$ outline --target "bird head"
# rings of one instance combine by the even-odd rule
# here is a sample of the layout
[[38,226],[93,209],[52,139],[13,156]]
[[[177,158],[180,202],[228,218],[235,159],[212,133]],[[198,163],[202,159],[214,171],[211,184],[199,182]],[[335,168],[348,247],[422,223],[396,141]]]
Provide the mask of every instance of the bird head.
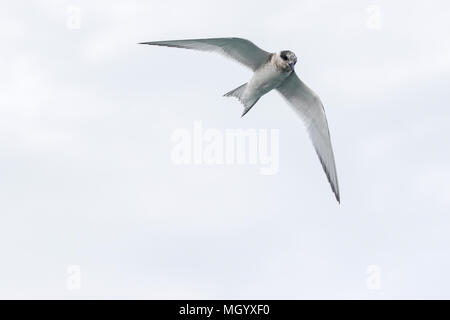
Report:
[[297,59],[296,55],[292,52],[288,50],[283,50],[278,53],[278,65],[285,71],[293,71],[294,69],[295,64],[297,63]]

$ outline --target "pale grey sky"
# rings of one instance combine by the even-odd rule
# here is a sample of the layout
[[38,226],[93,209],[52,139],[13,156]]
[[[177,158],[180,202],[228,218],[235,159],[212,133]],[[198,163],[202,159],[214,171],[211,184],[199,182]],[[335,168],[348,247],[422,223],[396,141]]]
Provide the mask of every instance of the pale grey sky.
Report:
[[[450,4],[446,1],[284,1],[275,7],[272,1],[230,2],[191,1],[3,1],[0,5],[0,250],[0,297],[5,298],[343,298],[450,298],[450,152],[448,147],[450,112],[448,108],[450,75]],[[336,203],[302,123],[275,92],[263,97],[242,120],[240,104],[221,95],[247,81],[251,73],[234,62],[213,54],[136,45],[142,41],[229,36],[246,37],[270,52],[288,48],[298,55],[297,73],[322,98],[328,117],[340,183],[342,204]],[[196,119],[208,128],[280,129],[280,169],[277,175],[263,176],[255,166],[175,166],[171,161],[171,133],[180,128],[191,128]],[[69,290],[67,269],[72,264],[82,272],[79,290]],[[367,285],[373,275],[365,273],[371,264],[380,268],[379,289]],[[80,29],[71,28],[73,9],[80,10]],[[379,10],[380,19],[373,27],[373,6]]]

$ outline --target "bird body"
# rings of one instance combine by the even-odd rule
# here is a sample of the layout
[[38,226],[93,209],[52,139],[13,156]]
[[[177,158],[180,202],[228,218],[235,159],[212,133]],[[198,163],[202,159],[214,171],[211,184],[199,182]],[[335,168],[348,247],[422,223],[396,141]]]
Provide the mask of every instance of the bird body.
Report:
[[292,70],[284,70],[280,68],[275,64],[275,60],[278,59],[276,54],[272,54],[270,60],[255,71],[251,79],[248,84],[247,89],[248,90],[247,94],[252,95],[259,95],[259,97],[267,93],[273,89],[278,87],[290,74]]
[[246,114],[262,96],[281,85],[285,79],[289,76],[292,71],[283,69],[277,66],[276,61],[280,57],[276,54],[271,54],[268,60],[257,69],[255,71],[249,82],[225,94],[224,96],[233,96],[239,99],[244,106],[245,107],[242,116]]
[[320,98],[299,79],[294,69],[297,59],[296,55],[292,52],[287,50],[271,53],[264,51],[248,40],[240,38],[212,38],[208,39],[197,39],[145,42],[140,44],[163,46],[217,52],[238,61],[255,72],[249,81],[224,95],[228,97],[236,97],[244,106],[243,116],[251,109],[262,96],[273,90],[277,90],[288,103],[304,121],[313,144],[332,189],[338,202],[340,202],[340,195],[334,156],[325,112]]

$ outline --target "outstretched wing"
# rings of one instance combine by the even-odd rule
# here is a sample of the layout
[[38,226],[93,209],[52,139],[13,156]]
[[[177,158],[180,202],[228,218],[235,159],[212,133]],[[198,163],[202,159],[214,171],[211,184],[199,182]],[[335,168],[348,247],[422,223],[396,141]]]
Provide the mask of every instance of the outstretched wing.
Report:
[[233,59],[252,69],[253,71],[266,62],[270,55],[271,54],[261,49],[248,40],[240,38],[211,38],[209,39],[199,39],[179,40],[144,42],[139,44],[142,44],[164,46],[198,50],[216,52]]
[[277,88],[281,94],[300,116],[304,121],[307,128],[308,132],[329,182],[338,202],[340,202],[340,196],[336,169],[334,156],[325,112],[322,104],[318,96],[302,82],[293,71],[290,76],[285,80],[281,86]]

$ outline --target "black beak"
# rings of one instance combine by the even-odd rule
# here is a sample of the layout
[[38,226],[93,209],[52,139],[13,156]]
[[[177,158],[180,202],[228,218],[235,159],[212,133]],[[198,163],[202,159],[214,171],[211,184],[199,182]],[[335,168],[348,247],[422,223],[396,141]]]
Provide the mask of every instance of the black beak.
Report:
[[297,61],[297,60],[295,57],[294,60],[292,60],[289,64],[289,65],[291,68],[292,69],[293,69]]

